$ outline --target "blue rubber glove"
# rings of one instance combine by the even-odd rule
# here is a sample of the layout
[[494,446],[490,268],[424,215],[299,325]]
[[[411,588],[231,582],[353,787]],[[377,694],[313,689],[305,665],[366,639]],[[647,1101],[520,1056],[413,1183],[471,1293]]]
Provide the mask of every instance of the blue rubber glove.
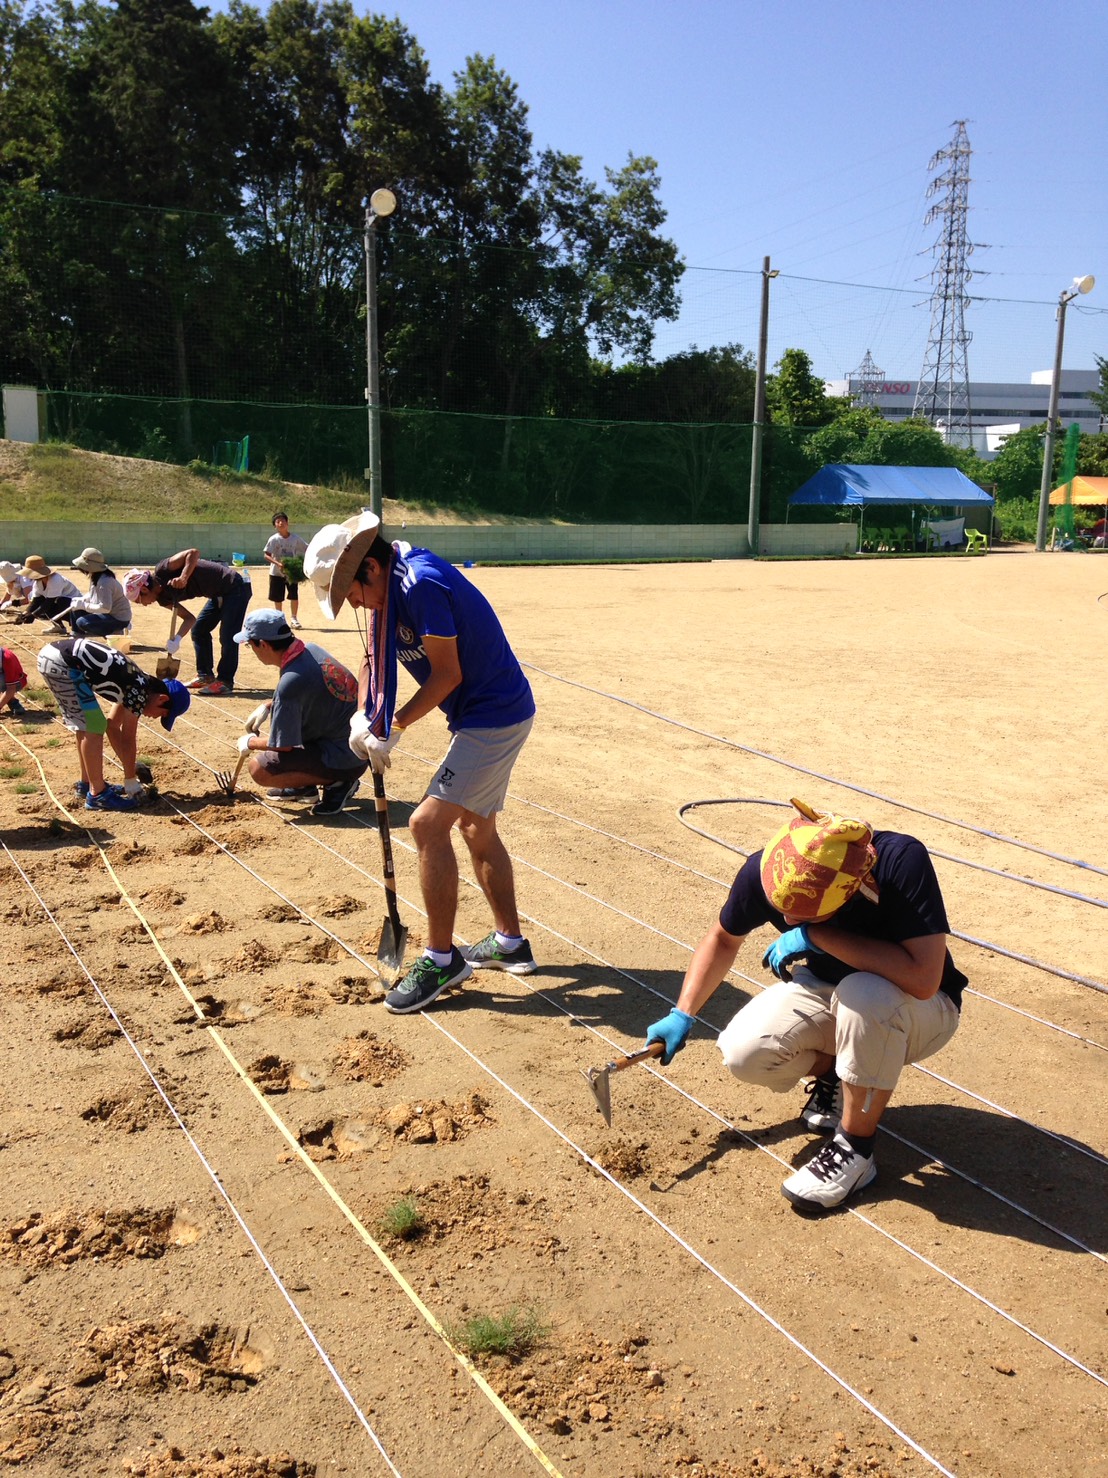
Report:
[[826,953],[811,941],[806,926],[802,925],[788,930],[780,936],[767,950],[762,961],[763,968],[768,968],[780,981],[791,982],[792,976],[788,967],[797,960],[810,954]]
[[662,1066],[668,1066],[676,1053],[684,1047],[695,1018],[675,1007],[668,1015],[648,1028],[646,1039],[648,1045],[653,1041],[662,1041],[666,1049],[661,1058]]

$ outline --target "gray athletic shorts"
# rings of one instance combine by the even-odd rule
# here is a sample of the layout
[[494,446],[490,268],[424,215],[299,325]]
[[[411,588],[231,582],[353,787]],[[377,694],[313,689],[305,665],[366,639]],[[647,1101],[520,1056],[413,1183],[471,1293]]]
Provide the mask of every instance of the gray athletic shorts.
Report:
[[513,766],[531,730],[534,721],[532,717],[521,723],[507,727],[460,730],[454,734],[448,752],[424,795],[456,805],[478,816],[486,817],[503,809]]

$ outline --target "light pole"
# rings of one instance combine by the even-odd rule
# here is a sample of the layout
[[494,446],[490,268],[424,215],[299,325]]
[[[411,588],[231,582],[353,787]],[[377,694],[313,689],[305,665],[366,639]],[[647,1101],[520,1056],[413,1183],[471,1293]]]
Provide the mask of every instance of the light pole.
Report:
[[777,269],[770,269],[770,257],[766,256],[763,263],[759,343],[756,373],[754,415],[752,430],[748,524],[748,540],[751,557],[757,557],[758,551],[762,464],[762,446],[765,415],[765,388],[769,301],[769,281],[779,274]]
[[1037,552],[1044,552],[1046,545],[1046,527],[1052,476],[1055,433],[1058,411],[1063,351],[1066,306],[1077,296],[1089,293],[1095,285],[1095,277],[1088,275],[1074,279],[1071,287],[1061,292],[1056,316],[1058,324],[1054,364],[1051,385],[1046,433],[1044,441],[1044,457],[1038,514],[1036,545]]
[[368,464],[363,473],[369,485],[369,509],[380,518],[382,514],[382,490],[380,424],[379,361],[377,322],[376,276],[376,220],[392,214],[397,204],[395,194],[381,187],[373,192],[366,210],[364,242],[366,291],[366,344],[367,378],[366,396],[368,412]]

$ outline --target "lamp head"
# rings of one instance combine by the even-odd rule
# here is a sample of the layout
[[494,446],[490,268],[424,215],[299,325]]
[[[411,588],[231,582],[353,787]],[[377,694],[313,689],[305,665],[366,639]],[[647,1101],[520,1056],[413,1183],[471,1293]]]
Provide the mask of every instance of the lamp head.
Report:
[[1073,283],[1074,288],[1076,292],[1083,295],[1089,293],[1095,285],[1095,277],[1091,275],[1087,275],[1080,277],[1075,277]]
[[397,201],[394,193],[385,188],[379,188],[372,193],[369,203],[371,210],[375,216],[383,218],[392,214],[396,207]]

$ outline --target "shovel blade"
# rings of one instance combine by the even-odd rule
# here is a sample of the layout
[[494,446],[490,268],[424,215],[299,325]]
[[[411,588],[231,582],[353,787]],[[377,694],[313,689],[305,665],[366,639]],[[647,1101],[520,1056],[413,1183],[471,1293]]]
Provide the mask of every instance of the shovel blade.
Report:
[[610,1128],[612,1123],[609,1072],[609,1067],[581,1069],[582,1075],[587,1083],[598,1110],[604,1118],[606,1125]]
[[382,925],[377,955],[378,963],[391,972],[395,980],[402,972],[408,934],[408,927],[386,915]]
[[157,660],[155,673],[156,677],[162,680],[176,678],[180,669],[180,659],[164,655]]

